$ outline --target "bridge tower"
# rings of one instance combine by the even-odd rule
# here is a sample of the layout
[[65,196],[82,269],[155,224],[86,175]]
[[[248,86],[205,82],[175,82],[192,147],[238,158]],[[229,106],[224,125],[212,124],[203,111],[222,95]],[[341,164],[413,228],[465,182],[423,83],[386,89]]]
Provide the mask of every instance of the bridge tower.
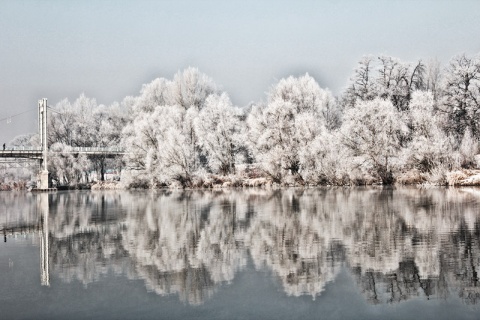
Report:
[[43,189],[44,190],[49,188],[48,167],[47,156],[48,156],[47,133],[47,100],[48,99],[44,98],[38,101],[38,113],[39,135],[42,146],[42,163],[39,174],[39,180],[40,184],[36,187],[39,189]]

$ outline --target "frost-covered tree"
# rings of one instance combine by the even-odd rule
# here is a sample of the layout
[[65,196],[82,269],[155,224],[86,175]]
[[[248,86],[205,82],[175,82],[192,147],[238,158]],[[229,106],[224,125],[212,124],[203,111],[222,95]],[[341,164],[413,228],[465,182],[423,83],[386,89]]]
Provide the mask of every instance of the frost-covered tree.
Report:
[[351,79],[343,100],[344,104],[348,107],[352,107],[359,102],[372,100],[375,98],[389,99],[399,112],[408,109],[412,91],[423,89],[425,86],[425,65],[420,61],[414,64],[403,62],[396,58],[385,56],[379,56],[376,60],[373,56],[362,57]]
[[348,184],[350,179],[349,175],[350,165],[348,150],[342,145],[338,131],[330,132],[326,130],[322,130],[319,134],[303,148],[299,151],[300,162],[303,163],[301,173],[302,177],[307,183],[315,185],[320,184],[343,185]]
[[456,134],[459,139],[463,136],[467,128],[470,128],[471,132],[474,137],[478,137],[480,133],[480,57],[469,57],[464,54],[452,59],[445,73],[443,88],[443,105],[442,109],[448,114],[450,131]]
[[473,137],[470,128],[467,128],[462,139],[459,149],[460,165],[465,168],[471,168],[476,166],[475,156],[478,154],[479,148],[478,140]]
[[143,112],[146,113],[152,113],[155,109],[158,106],[171,104],[169,97],[169,91],[172,84],[169,80],[162,78],[157,78],[151,82],[143,85],[140,94],[137,98],[133,98],[132,105],[133,113],[138,114]]
[[361,102],[346,111],[341,131],[343,144],[351,150],[352,156],[357,158],[360,162],[360,166],[379,178],[383,184],[390,184],[394,182],[393,169],[401,146],[400,142],[402,138],[407,132],[407,128],[401,114],[396,109],[390,101],[377,98],[371,101],[367,101]]
[[[66,99],[58,102],[50,113],[48,132],[49,145],[60,144],[64,146],[77,147],[117,147],[120,143],[120,133],[126,121],[127,115],[124,108],[120,105],[115,103],[111,106],[97,105],[96,100],[88,97],[82,93],[72,104]],[[96,156],[89,159],[93,164],[94,169],[97,170],[99,178],[103,180],[108,160],[103,156]],[[57,161],[52,166],[52,170],[56,170],[55,165],[59,165],[66,162]],[[67,170],[63,168],[60,170]]]
[[347,106],[351,106],[355,105],[357,101],[366,101],[374,99],[377,95],[376,83],[372,73],[374,72],[374,67],[373,56],[364,56],[358,63],[357,67],[354,70],[354,74],[349,81],[351,82],[346,91],[345,96],[345,102]]
[[50,151],[48,167],[54,181],[58,184],[63,185],[73,186],[83,181],[87,181],[87,171],[90,166],[90,163],[85,155],[74,156],[71,152],[71,147],[62,143],[56,143],[50,146]]
[[274,181],[281,182],[288,173],[296,177],[306,164],[302,163],[300,157],[301,150],[317,137],[325,126],[325,120],[321,115],[326,105],[333,103],[333,98],[330,91],[321,89],[313,78],[307,74],[299,78],[291,77],[281,80],[269,93],[267,105],[253,107],[247,119],[247,123],[249,131],[249,144],[253,154],[264,170]]
[[424,90],[432,92],[434,100],[437,101],[440,95],[442,77],[440,61],[433,59],[426,64],[425,71],[425,81],[424,79],[425,86]]
[[122,134],[122,144],[129,153],[125,158],[127,167],[131,170],[135,170],[138,181],[132,181],[132,184],[155,186],[159,184],[169,184],[173,181],[179,182],[184,186],[190,183],[194,172],[202,168],[199,140],[194,123],[199,111],[203,109],[209,96],[217,92],[215,85],[211,79],[194,68],[189,68],[176,74],[173,80],[157,79],[151,83],[143,86],[139,96],[135,98],[129,98],[127,102],[131,107],[131,122],[126,125]]
[[412,91],[424,88],[424,79],[425,67],[421,61],[412,66],[410,64],[401,62],[400,60],[392,57],[384,56],[379,56],[379,61],[378,94],[379,97],[385,99],[390,99],[397,110],[407,110],[409,104]]
[[205,105],[194,121],[195,129],[198,136],[198,141],[199,145],[205,154],[209,168],[214,172],[226,175],[231,173],[235,173],[235,163],[239,162],[243,162],[241,151],[244,143],[243,138],[241,117],[243,113],[240,109],[234,107],[231,102],[227,94],[224,93],[220,95],[210,95],[206,100]]
[[186,109],[193,107],[202,108],[208,96],[217,92],[216,86],[212,79],[202,73],[196,68],[189,67],[183,71],[176,74],[169,86],[167,105],[179,105]]
[[148,113],[141,113],[130,122],[126,125],[122,133],[122,146],[126,151],[125,160],[127,169],[131,170],[136,179],[135,184],[148,184],[150,180],[149,177],[152,177],[152,172],[148,172],[152,165],[152,161],[156,159],[155,155],[160,151],[160,142],[158,139],[158,135],[161,128],[158,117],[155,117]]
[[37,134],[29,133],[31,134],[26,134],[17,136],[12,139],[8,144],[8,145],[13,146],[23,146],[28,147],[33,146],[37,146],[39,145],[38,136]]
[[417,91],[413,93],[408,115],[411,128],[411,135],[409,143],[407,147],[404,151],[404,164],[408,169],[415,168],[422,172],[431,172],[434,168],[451,166],[453,162],[453,150],[449,139],[442,129],[443,125],[442,119],[436,112],[434,97],[431,91]]
[[[127,115],[124,108],[122,108],[120,104],[115,103],[110,106],[101,105],[94,109],[92,113],[92,117],[90,121],[92,130],[96,132],[96,137],[92,138],[91,145],[93,147],[107,148],[114,147],[119,147],[121,138],[121,130],[125,125],[127,121]],[[121,159],[107,159],[105,155],[98,155],[90,157],[95,170],[98,174],[99,180],[104,181],[105,179],[105,173],[108,166],[118,168],[121,164]]]
[[163,181],[167,182],[173,180],[179,182],[182,186],[186,186],[190,184],[194,173],[201,168],[200,158],[200,152],[198,145],[197,134],[194,127],[194,120],[198,115],[198,110],[194,105],[187,110],[179,106],[161,108],[158,110],[161,121],[169,123],[164,127],[163,144],[159,157],[158,177]]
[[49,144],[58,143],[63,143],[69,145],[73,145],[74,134],[76,122],[76,114],[67,98],[56,104],[54,108],[55,112],[50,112],[49,122],[48,133]]
[[123,145],[128,152],[125,159],[127,168],[135,172],[136,180],[132,184],[146,185],[154,187],[160,184],[168,184],[173,180],[177,180],[184,184],[189,181],[199,162],[196,144],[196,137],[193,127],[193,120],[197,111],[195,107],[188,111],[179,106],[163,106],[155,109],[152,114],[142,113],[125,127]]
[[72,104],[66,99],[63,100],[56,105],[50,113],[48,133],[49,144],[60,143],[75,147],[91,147],[97,139],[97,131],[92,127],[93,119],[93,115],[94,111],[98,106],[95,99],[89,98],[84,94],[81,94]]

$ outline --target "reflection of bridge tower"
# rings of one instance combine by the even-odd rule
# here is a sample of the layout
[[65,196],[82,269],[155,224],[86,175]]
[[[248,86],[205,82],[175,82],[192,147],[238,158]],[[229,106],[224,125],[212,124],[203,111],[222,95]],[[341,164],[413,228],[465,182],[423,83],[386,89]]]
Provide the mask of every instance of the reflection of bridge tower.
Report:
[[42,148],[42,162],[43,166],[41,166],[39,174],[39,183],[37,188],[41,190],[46,190],[49,188],[48,167],[47,154],[48,156],[47,133],[47,100],[48,99],[44,98],[38,101],[38,109],[39,137],[41,142]]
[[40,210],[42,217],[43,222],[41,232],[40,231],[41,239],[40,253],[41,261],[41,268],[40,272],[41,276],[41,285],[46,286],[50,286],[49,271],[49,204],[48,193],[40,193],[38,197],[37,205]]

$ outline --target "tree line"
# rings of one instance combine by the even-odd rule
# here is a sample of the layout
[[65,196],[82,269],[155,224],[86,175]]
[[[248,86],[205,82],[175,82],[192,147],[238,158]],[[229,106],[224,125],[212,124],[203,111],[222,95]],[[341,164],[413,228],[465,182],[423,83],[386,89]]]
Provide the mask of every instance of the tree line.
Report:
[[[240,187],[249,179],[256,179],[265,184],[278,185],[335,185],[413,183],[448,184],[447,174],[453,170],[475,168],[480,129],[480,57],[463,54],[455,57],[444,67],[437,61],[409,63],[390,56],[366,56],[359,61],[344,91],[335,97],[330,90],[323,88],[308,74],[283,78],[270,88],[265,101],[242,107],[234,106],[227,93],[220,90],[210,77],[191,67],[177,73],[172,79],[158,78],[143,86],[138,96],[129,96],[109,106],[98,105],[95,100],[82,95],[72,103],[66,100],[57,103],[50,117],[49,140],[52,150],[63,155],[51,158],[50,170],[59,182],[72,184],[83,180],[93,168],[103,174],[106,167],[122,167],[122,183],[127,187],[203,187],[218,184]],[[122,146],[128,154],[114,163],[102,158],[74,157],[67,152],[71,146]]]

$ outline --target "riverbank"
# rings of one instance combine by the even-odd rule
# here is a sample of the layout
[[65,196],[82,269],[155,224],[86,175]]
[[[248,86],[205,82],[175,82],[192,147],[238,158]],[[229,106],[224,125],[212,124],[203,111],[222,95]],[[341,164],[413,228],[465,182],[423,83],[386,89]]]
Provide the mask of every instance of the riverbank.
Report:
[[[229,176],[209,175],[202,177],[194,177],[190,184],[182,186],[179,182],[175,181],[168,185],[159,186],[152,189],[158,189],[162,188],[171,189],[217,189],[240,188],[256,188],[275,189],[293,187],[341,186],[346,187],[354,186],[377,185],[381,185],[381,181],[372,177],[366,177],[347,180],[342,184],[306,184],[299,178],[293,176],[286,178],[283,183],[276,183],[270,177],[256,173],[255,175],[233,175]],[[480,170],[463,169],[446,172],[436,172],[427,174],[416,171],[408,172],[398,177],[394,185],[412,185],[451,186],[480,186]],[[148,185],[134,186],[126,185],[120,181],[107,181],[103,182],[98,182],[92,185],[91,190],[143,189],[149,189]]]
[[14,191],[25,190],[29,187],[27,187],[27,182],[25,181],[13,181],[9,182],[6,182],[0,183],[0,191]]
[[[283,183],[276,183],[271,178],[258,174],[251,176],[242,176],[238,175],[226,176],[211,175],[201,178],[195,177],[190,185],[184,186],[177,182],[156,188],[177,189],[217,189],[240,188],[256,188],[275,189],[293,187],[301,187],[334,186],[330,184],[306,185],[302,180],[292,176]],[[480,170],[476,169],[461,169],[439,174],[436,176],[429,175],[415,171],[410,171],[398,177],[394,185],[426,185],[449,186],[480,186]],[[147,185],[134,187],[126,185],[120,181],[100,181],[82,185],[58,187],[59,190],[113,190],[138,189],[149,189]],[[0,191],[13,191],[28,190],[31,184],[29,181],[12,181],[5,183],[0,183]],[[349,183],[341,184],[334,184],[337,186],[381,185],[380,181],[371,177],[368,179],[362,179],[350,180]]]

